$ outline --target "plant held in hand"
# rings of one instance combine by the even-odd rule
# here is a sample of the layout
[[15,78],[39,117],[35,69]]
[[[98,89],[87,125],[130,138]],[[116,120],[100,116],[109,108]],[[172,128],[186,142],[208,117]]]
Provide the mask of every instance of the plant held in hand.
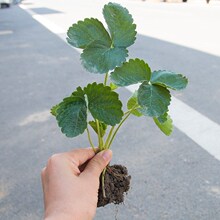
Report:
[[[108,28],[108,32],[102,23],[97,19],[89,18],[72,25],[67,32],[67,41],[74,47],[82,49],[81,58],[82,64],[87,71],[104,75],[104,83],[99,83],[93,82],[83,88],[79,87],[68,97],[64,98],[62,102],[52,108],[51,112],[56,118],[61,131],[68,137],[76,137],[86,131],[91,147],[95,150],[94,144],[91,138],[89,129],[92,128],[97,135],[98,139],[98,147],[100,151],[110,148],[117,133],[121,126],[128,118],[132,114],[138,117],[145,116],[152,117],[155,123],[164,134],[170,135],[172,131],[172,121],[168,113],[168,107],[171,100],[170,89],[175,90],[185,89],[188,81],[187,78],[180,74],[169,71],[163,70],[152,71],[146,62],[137,58],[135,59],[125,60],[128,56],[128,52],[127,48],[135,42],[136,36],[136,26],[133,22],[133,20],[127,9],[116,3],[109,3],[103,7],[103,14]],[[123,193],[129,190],[130,178],[125,167],[118,165],[109,166],[104,170],[100,179],[100,185],[98,206],[103,206],[112,202],[117,204],[123,202]],[[123,112],[122,107],[122,103],[117,92],[115,90],[119,87],[124,87],[138,83],[139,87],[127,102],[127,111]],[[93,120],[88,122],[88,114],[91,114]],[[109,83],[109,77],[112,82]]]

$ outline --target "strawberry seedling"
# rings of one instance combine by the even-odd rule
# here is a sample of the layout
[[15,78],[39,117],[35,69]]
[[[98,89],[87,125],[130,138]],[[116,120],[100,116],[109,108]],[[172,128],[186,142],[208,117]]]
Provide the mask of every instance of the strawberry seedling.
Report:
[[[97,134],[98,144],[99,151],[110,149],[118,131],[124,122],[132,115],[139,117],[151,117],[162,132],[166,135],[170,135],[172,131],[172,121],[169,115],[168,109],[171,100],[170,89],[175,90],[180,90],[185,88],[188,82],[187,78],[180,74],[164,70],[158,70],[152,71],[148,64],[143,60],[137,58],[128,60],[128,47],[135,43],[136,35],[136,26],[133,22],[133,18],[129,13],[127,9],[116,3],[109,3],[103,7],[103,14],[108,30],[104,26],[98,19],[92,18],[87,18],[74,24],[68,29],[67,36],[68,43],[74,47],[82,49],[81,60],[83,66],[87,71],[103,76],[103,83],[92,82],[83,88],[79,86],[69,97],[64,98],[62,102],[52,108],[51,112],[55,117],[62,132],[68,137],[74,137],[87,132],[89,142],[94,151],[96,150],[93,143],[90,133],[91,129]],[[129,190],[130,178],[125,167],[118,165],[109,166],[104,170],[100,179],[100,185],[98,206],[103,206],[111,202],[117,204],[123,202],[123,193]],[[127,102],[127,109],[125,113],[122,109],[122,103],[117,92],[117,87],[125,87],[133,84],[137,84],[138,88]],[[89,121],[88,116],[94,119]]]

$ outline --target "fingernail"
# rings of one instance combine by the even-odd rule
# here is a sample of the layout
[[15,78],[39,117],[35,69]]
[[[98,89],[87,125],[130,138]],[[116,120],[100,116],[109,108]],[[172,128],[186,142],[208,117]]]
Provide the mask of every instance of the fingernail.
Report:
[[102,156],[105,161],[109,162],[111,160],[112,156],[112,151],[110,150],[106,150],[102,152]]

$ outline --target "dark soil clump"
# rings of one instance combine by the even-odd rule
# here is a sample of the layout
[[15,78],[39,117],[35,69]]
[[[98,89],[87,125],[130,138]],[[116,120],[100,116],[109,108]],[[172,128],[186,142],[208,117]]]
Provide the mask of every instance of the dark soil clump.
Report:
[[115,165],[111,166],[108,166],[105,175],[105,179],[104,183],[105,187],[105,195],[106,197],[104,199],[103,193],[101,175],[100,178],[100,184],[98,196],[98,202],[97,207],[105,206],[106,205],[111,203],[118,204],[122,203],[124,200],[124,193],[125,193],[129,190],[130,186],[130,182],[131,176],[128,175],[128,173],[127,168],[121,165]]

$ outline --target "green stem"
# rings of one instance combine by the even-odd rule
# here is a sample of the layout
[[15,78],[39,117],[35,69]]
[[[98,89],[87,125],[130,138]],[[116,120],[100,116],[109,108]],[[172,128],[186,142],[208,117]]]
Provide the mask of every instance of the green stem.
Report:
[[103,150],[102,147],[103,147],[103,143],[100,130],[99,121],[96,119],[95,118],[98,133],[98,137],[99,149],[102,150]]
[[109,149],[115,137],[115,136],[122,125],[130,115],[131,114],[131,110],[126,116],[119,124],[114,133],[111,139],[109,144],[108,145],[107,149]]
[[105,87],[107,85],[108,75],[108,71],[105,75],[104,83]]
[[104,168],[104,170],[102,172],[102,187],[103,197],[106,198],[105,189],[105,182],[104,184],[105,178],[106,168]]
[[90,145],[95,153],[96,153],[96,151],[93,143],[92,142],[90,133],[88,128],[86,129],[87,131],[88,138]]
[[126,114],[130,113],[131,110],[127,110],[129,111],[124,112],[124,115],[128,115]]
[[139,106],[140,105],[136,106],[133,108],[125,112],[124,115],[125,115],[131,112],[132,111],[137,109],[141,107]]
[[138,106],[134,106],[133,108],[126,112],[124,114],[125,117],[124,118],[119,124],[115,131],[114,130],[114,134],[113,134],[111,139],[108,145],[107,147],[106,145],[106,149],[109,149],[118,131],[122,125],[131,114],[133,110],[136,110],[134,109],[138,108]]
[[108,149],[109,142],[112,135],[113,131],[115,127],[116,126],[112,126],[111,130],[110,130],[107,138],[104,146],[105,149]]

